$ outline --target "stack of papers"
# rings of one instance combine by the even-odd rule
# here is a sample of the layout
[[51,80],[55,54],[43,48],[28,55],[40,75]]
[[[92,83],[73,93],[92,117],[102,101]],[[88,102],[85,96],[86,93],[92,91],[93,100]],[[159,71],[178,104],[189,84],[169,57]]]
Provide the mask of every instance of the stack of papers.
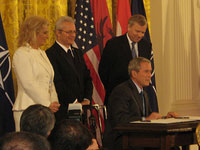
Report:
[[183,116],[185,117],[170,118],[164,119],[160,119],[148,121],[134,121],[129,123],[151,123],[166,124],[171,123],[186,122],[191,121],[200,120],[200,117],[196,116]]

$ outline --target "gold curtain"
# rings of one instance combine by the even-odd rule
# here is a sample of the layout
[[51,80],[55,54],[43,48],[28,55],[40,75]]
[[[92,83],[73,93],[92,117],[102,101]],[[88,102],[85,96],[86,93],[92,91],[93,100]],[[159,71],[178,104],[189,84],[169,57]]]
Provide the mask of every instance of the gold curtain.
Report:
[[6,38],[10,53],[12,58],[13,54],[17,47],[17,39],[19,28],[21,24],[24,20],[27,17],[33,15],[38,15],[48,19],[50,25],[49,26],[50,31],[49,34],[49,40],[45,46],[43,47],[44,49],[50,46],[53,42],[55,38],[54,37],[54,26],[56,19],[63,15],[67,15],[67,0],[1,0],[0,5],[0,10],[4,27]]
[[[14,52],[17,48],[17,38],[19,30],[19,27],[26,17],[33,15],[38,15],[48,19],[49,23],[49,39],[47,43],[43,48],[44,49],[45,49],[51,45],[52,45],[55,39],[54,32],[54,26],[56,19],[60,17],[61,16],[67,15],[67,0],[0,0],[0,11],[4,28],[5,33],[8,47],[10,52],[11,59],[11,61],[13,56]],[[13,75],[13,79],[15,92],[15,94],[17,90],[16,81],[14,74]]]

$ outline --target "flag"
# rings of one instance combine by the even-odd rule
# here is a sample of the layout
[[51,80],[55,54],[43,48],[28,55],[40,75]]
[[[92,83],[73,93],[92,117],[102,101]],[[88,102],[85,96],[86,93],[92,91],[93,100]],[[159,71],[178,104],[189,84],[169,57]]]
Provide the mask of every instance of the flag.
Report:
[[[114,35],[110,18],[106,0],[91,0],[91,5],[92,11],[94,18],[95,28],[97,36],[98,47],[99,47],[98,51],[102,54],[104,48],[107,41],[107,40],[111,39]],[[100,58],[102,56],[99,56],[99,60]]]
[[[151,57],[150,59],[152,67],[152,75],[150,85],[147,87],[145,87],[145,91],[147,92],[149,99],[150,104],[153,112],[157,112],[159,111],[158,107],[156,91],[155,76],[154,65],[153,50],[151,52]],[[143,0],[132,0],[131,3],[131,11],[132,15],[137,14],[141,14],[146,17],[145,9],[144,7]],[[144,38],[148,40],[151,44],[150,36],[149,35],[149,31],[147,27],[147,30],[145,34],[145,37]]]
[[128,20],[131,16],[131,12],[129,0],[118,0],[117,3],[117,8],[116,23],[116,36],[119,36],[126,33],[127,32]]
[[[86,0],[77,0],[76,2],[75,15],[75,23],[77,32],[77,36],[76,37],[75,42],[78,48],[82,49],[84,53],[84,58],[87,66],[90,71],[90,76],[91,74],[94,89],[93,91],[92,100],[92,104],[97,104],[101,106],[104,104],[105,91],[102,83],[98,74],[98,67],[101,55],[102,52],[105,45],[106,41],[112,37],[113,33],[110,19],[108,13],[107,5],[105,0],[92,0],[94,1]],[[100,135],[104,131],[103,112],[104,111],[100,111],[100,119],[102,127],[100,127]],[[99,140],[97,134],[97,139],[99,144],[102,145],[100,138]]]
[[14,101],[15,97],[14,96],[14,92],[12,76],[11,65],[10,57],[7,45],[1,17],[1,14],[0,17],[0,110],[1,108],[0,113],[0,136],[1,136],[7,132],[10,132],[15,130],[13,115],[12,108]]

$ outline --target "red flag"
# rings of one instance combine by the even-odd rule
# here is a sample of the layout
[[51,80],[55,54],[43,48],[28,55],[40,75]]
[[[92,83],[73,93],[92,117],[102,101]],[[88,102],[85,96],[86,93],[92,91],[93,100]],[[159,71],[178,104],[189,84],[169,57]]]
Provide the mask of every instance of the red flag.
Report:
[[[91,6],[94,18],[95,29],[96,31],[97,36],[97,40],[98,46],[94,47],[95,51],[96,51],[100,52],[98,58],[98,63],[99,65],[100,58],[104,48],[107,41],[107,40],[111,39],[114,35],[112,28],[112,26],[110,18],[106,0],[91,0]],[[104,131],[104,125],[102,122],[102,131]],[[102,111],[101,114],[103,117]],[[104,101],[104,99],[101,100]],[[102,121],[103,123],[103,120]]]
[[117,22],[116,25],[116,36],[119,36],[126,33],[127,31],[128,20],[131,16],[131,12],[129,0],[118,0],[117,3],[117,14],[116,18]]
[[97,40],[99,48],[99,51],[102,53],[104,47],[107,41],[107,40],[111,39],[114,35],[112,28],[112,26],[110,18],[106,0],[91,0],[91,5],[94,18],[95,27],[97,36]]
[[[107,40],[111,38],[113,34],[112,27],[108,11],[106,0],[90,0],[77,0],[76,3],[75,14],[76,26],[77,34],[75,42],[76,42],[77,46],[85,52],[84,57],[92,78],[94,88],[93,93],[92,100],[93,100],[92,104],[99,104],[100,106],[104,104],[105,91],[102,83],[98,74],[98,67],[101,55],[102,52],[104,47]],[[100,114],[96,114],[96,115],[100,115],[100,121],[99,118],[96,119],[98,123],[101,123],[100,130],[101,134],[104,130],[103,111],[100,111]],[[100,145],[102,145],[101,143],[101,139],[98,140],[98,136],[97,134],[97,139]],[[91,10],[91,8],[93,10],[93,14]],[[97,108],[96,105],[95,108]]]

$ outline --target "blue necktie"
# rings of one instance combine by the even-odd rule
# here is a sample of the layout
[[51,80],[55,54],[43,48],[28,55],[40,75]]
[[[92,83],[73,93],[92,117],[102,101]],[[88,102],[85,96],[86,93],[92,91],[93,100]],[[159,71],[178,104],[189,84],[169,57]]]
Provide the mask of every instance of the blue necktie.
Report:
[[145,100],[143,91],[141,91],[140,94],[141,97],[143,102],[143,115],[145,118]]
[[132,50],[131,48],[132,53],[132,57],[135,58],[136,58],[136,54],[134,44],[135,46],[135,42],[132,42]]

